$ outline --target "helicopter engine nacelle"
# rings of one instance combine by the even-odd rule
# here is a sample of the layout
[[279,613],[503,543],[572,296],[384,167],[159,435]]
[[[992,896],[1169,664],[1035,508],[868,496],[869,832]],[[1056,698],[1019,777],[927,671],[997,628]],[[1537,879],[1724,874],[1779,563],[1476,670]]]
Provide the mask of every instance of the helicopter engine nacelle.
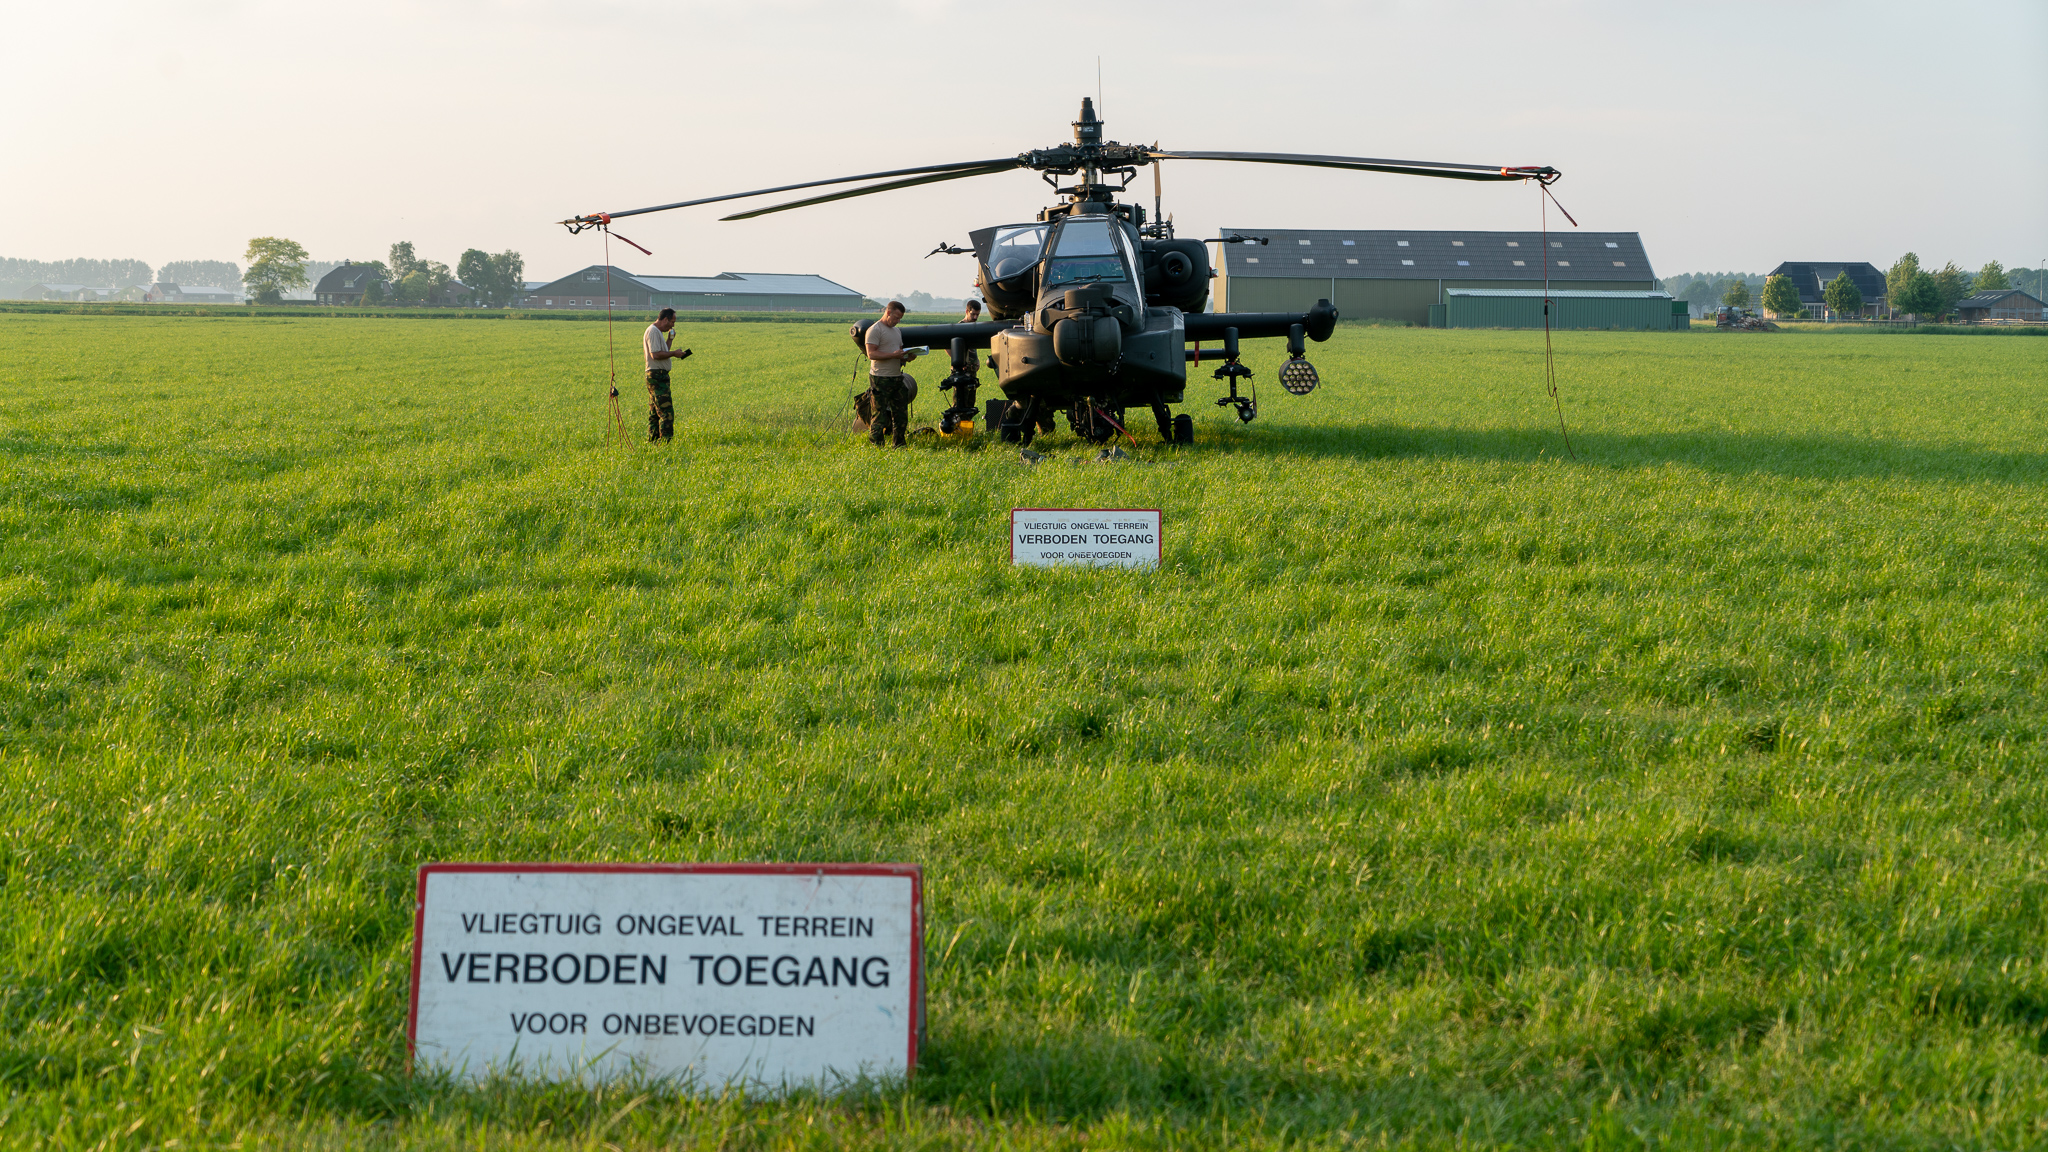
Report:
[[1202,312],[1206,307],[1209,293],[1210,267],[1206,244],[1197,240],[1161,240],[1145,242],[1142,246],[1143,273],[1146,303],[1150,306],[1174,307],[1184,312]]

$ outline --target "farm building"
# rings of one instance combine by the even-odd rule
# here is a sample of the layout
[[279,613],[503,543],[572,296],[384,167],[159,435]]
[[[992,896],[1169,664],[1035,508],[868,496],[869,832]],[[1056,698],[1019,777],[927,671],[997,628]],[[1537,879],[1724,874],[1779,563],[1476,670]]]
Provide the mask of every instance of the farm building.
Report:
[[1788,277],[1799,293],[1801,305],[1815,316],[1822,316],[1826,307],[1824,292],[1825,285],[1844,272],[1862,295],[1863,315],[1875,316],[1881,313],[1887,292],[1885,274],[1868,262],[1783,262],[1766,275]]
[[2007,321],[2048,321],[2048,305],[2030,294],[2016,288],[1978,293],[1957,302],[1956,309],[1959,318],[1966,322]]
[[175,283],[159,283],[151,285],[144,297],[144,303],[201,303],[240,304],[246,299],[241,293],[213,286],[181,286]]
[[1603,292],[1652,292],[1660,287],[1637,233],[1542,232],[1225,229],[1225,236],[1234,232],[1267,237],[1267,245],[1221,245],[1215,309],[1235,311],[1297,311],[1312,307],[1318,298],[1330,298],[1343,317],[1405,320],[1416,325],[1429,324],[1431,307],[1444,308],[1451,289],[1542,290],[1547,270],[1551,288]]
[[1690,328],[1689,311],[1684,303],[1661,291],[1559,289],[1554,287],[1547,293],[1542,289],[1445,289],[1445,304],[1431,307],[1430,326],[1457,328],[1539,328],[1545,326],[1545,300],[1551,301],[1551,327],[1563,329],[1607,329],[1661,331]]
[[315,285],[313,295],[315,302],[324,305],[359,305],[373,280],[381,283],[383,278],[376,276],[376,268],[371,265],[357,265],[345,260],[342,265],[331,270]]
[[[638,309],[673,307],[680,311],[744,310],[749,311],[863,311],[869,306],[862,294],[819,276],[807,274],[754,274],[724,273],[708,277],[639,276],[612,265],[609,270],[609,302],[615,307]],[[599,264],[526,290],[522,306],[530,308],[604,308],[607,304],[607,267]]]

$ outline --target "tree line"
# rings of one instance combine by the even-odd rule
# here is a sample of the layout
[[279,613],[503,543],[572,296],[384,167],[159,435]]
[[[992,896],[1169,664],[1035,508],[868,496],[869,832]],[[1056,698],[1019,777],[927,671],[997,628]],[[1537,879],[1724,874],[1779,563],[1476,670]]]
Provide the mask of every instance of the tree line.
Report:
[[[355,261],[350,265],[370,273],[361,303],[368,306],[393,305],[462,305],[505,308],[518,301],[523,288],[523,257],[511,250],[493,254],[474,248],[464,251],[453,270],[439,261],[419,258],[411,241],[401,241],[390,245],[386,260]],[[311,282],[307,250],[292,240],[276,237],[252,238],[244,258],[250,262],[243,279],[256,303],[281,303],[284,292],[306,288]],[[338,265],[327,265],[323,273]]]
[[[1953,315],[1959,301],[1978,292],[2017,288],[2041,298],[2047,272],[2024,268],[2007,269],[1995,260],[1972,273],[1950,262],[1937,271],[1923,269],[1916,253],[1906,252],[1886,273],[1886,306],[1892,315],[1908,314],[1935,321]],[[1792,318],[1807,318],[1809,311],[1789,277],[1741,273],[1694,273],[1669,277],[1660,282],[1666,291],[1703,312],[1719,305],[1744,309],[1756,301],[1765,312]],[[1838,315],[1855,316],[1867,303],[1858,287],[1844,272],[1822,286],[1826,309]]]
[[1688,303],[1695,310],[1703,313],[1720,304],[1744,308],[1763,288],[1766,277],[1761,274],[1742,272],[1681,274],[1663,279],[1660,283],[1674,298]]
[[1924,319],[1939,321],[1952,315],[1959,301],[1978,292],[2004,290],[2014,286],[2001,263],[1992,260],[1974,274],[1959,268],[1951,261],[1935,273],[1924,270],[1916,253],[1906,252],[1886,273],[1888,307],[1893,314],[1904,313]]
[[0,283],[24,286],[35,284],[76,284],[94,287],[111,287],[146,286],[151,283],[151,266],[142,261],[130,259],[101,260],[79,259],[50,262],[13,258],[0,258]]

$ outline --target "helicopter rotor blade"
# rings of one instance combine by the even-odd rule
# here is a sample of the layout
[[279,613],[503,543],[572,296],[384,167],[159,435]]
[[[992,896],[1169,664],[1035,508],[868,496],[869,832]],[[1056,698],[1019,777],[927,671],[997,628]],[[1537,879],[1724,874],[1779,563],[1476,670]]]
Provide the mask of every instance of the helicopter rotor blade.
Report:
[[1146,154],[1154,160],[1173,159],[1209,160],[1311,166],[1480,181],[1500,181],[1536,179],[1548,184],[1562,174],[1547,166],[1512,167],[1301,154],[1240,152],[1200,152],[1153,150]]
[[768,214],[850,198],[926,184],[1016,170],[1020,166],[1014,158],[999,162],[987,163],[980,167],[913,177],[855,189],[846,190],[751,210],[722,217],[721,221],[744,220]]
[[998,165],[1012,167],[1016,165],[1015,157],[993,160],[966,161],[931,165],[852,176],[811,181],[744,192],[708,197],[616,212],[577,216],[561,222],[566,225],[593,225],[612,219],[820,186],[929,173],[945,173],[971,169],[978,170]]

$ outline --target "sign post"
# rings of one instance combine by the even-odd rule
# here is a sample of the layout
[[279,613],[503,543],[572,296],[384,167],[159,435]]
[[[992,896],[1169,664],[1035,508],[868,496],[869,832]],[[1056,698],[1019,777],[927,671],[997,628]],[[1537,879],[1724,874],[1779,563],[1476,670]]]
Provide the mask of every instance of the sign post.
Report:
[[914,1069],[922,1025],[922,872],[910,864],[552,864],[434,863],[419,870],[408,1040],[414,1062],[476,1080],[494,1074],[583,1079],[632,1074],[678,1079],[710,1093],[731,1086],[776,1090],[803,1084],[826,1089],[852,1078],[904,1076]]
[[1162,515],[1159,509],[1013,509],[1011,547],[1013,564],[1033,566],[1076,565],[1155,569],[1161,563]]

